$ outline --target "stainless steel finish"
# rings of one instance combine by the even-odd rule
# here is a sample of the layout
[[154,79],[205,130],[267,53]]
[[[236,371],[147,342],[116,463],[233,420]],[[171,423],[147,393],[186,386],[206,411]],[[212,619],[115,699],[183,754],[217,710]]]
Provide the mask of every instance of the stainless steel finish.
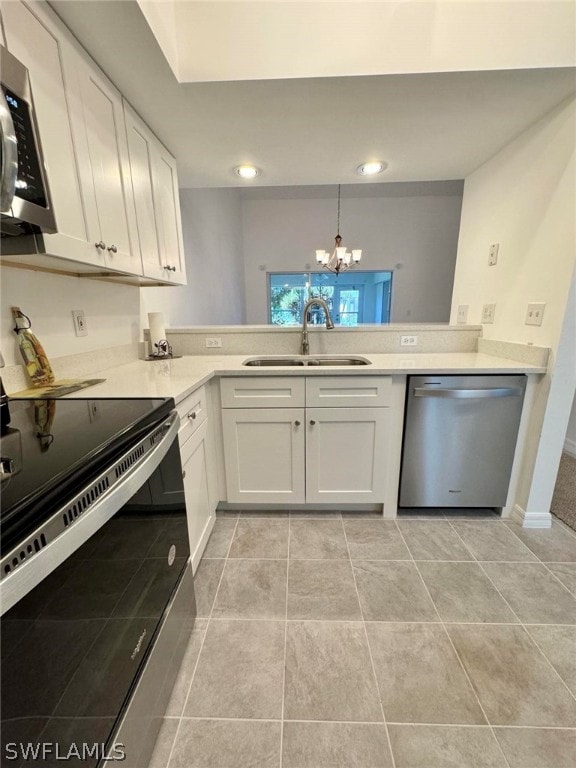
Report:
[[360,356],[347,356],[327,355],[325,356],[269,356],[249,358],[242,363],[243,366],[252,367],[303,366],[357,366],[370,365],[371,363],[368,359]]
[[[28,104],[30,113],[32,132],[46,200],[46,207],[32,203],[18,196],[18,192],[15,188],[9,209],[2,206],[1,215],[5,217],[6,227],[3,218],[2,231],[6,234],[14,235],[14,224],[21,222],[38,226],[46,233],[55,233],[57,230],[54,212],[52,208],[50,190],[43,158],[41,144],[29,79],[28,71],[20,61],[0,45],[0,70],[2,84]],[[11,176],[13,166],[9,169]],[[13,132],[14,140],[17,138]]]
[[117,247],[113,244],[107,248],[108,251],[114,254],[116,254],[118,250]]
[[[192,569],[189,561],[167,610],[155,641],[121,722],[111,741],[125,746],[126,759],[119,764],[126,768],[144,768],[148,765],[163,718],[193,629],[196,612]],[[110,760],[103,764],[109,768],[117,766],[118,762]]]
[[526,383],[526,376],[419,376],[409,377],[399,502],[401,507],[503,507],[506,503]]
[[9,214],[14,196],[18,165],[16,138],[12,117],[3,92],[0,88],[0,138],[2,145],[2,160],[0,182],[0,212]]
[[509,397],[517,397],[523,395],[523,389],[518,387],[508,387],[506,388],[459,389],[458,388],[440,389],[415,388],[413,392],[414,397],[428,397],[450,399],[479,399]]
[[1,614],[5,613],[62,563],[122,508],[153,473],[164,457],[178,434],[179,422],[178,414],[174,411],[164,423],[154,429],[65,505],[58,510],[15,549],[4,556],[0,562],[0,578],[2,585]]
[[95,247],[101,250],[107,249],[106,248],[106,244],[101,240],[95,243]]
[[309,351],[308,326],[308,312],[311,307],[315,305],[319,306],[324,310],[326,322],[326,327],[329,331],[334,328],[334,324],[332,320],[328,306],[324,299],[318,297],[314,297],[309,299],[304,307],[302,318],[302,330],[301,351],[302,355],[308,355]]

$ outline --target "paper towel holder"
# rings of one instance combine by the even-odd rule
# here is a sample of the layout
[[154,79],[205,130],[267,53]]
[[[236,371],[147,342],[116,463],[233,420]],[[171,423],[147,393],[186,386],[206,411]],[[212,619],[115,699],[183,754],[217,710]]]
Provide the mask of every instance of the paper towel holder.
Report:
[[156,352],[144,358],[147,361],[154,361],[170,359],[178,359],[182,357],[181,355],[173,355],[172,346],[164,339],[154,344]]

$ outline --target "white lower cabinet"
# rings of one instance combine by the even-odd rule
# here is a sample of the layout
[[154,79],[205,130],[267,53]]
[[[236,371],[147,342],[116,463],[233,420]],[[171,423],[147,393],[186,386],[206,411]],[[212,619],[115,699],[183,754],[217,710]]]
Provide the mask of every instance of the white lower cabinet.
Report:
[[190,544],[191,559],[193,572],[196,571],[215,521],[215,516],[211,506],[208,479],[208,458],[207,445],[208,421],[206,420],[180,448]]
[[[227,498],[228,503],[321,504],[383,504],[386,496],[390,407],[319,407],[253,408],[223,407],[222,418]],[[222,405],[238,403],[252,396],[255,402],[262,402],[262,385],[256,377],[249,379],[222,379]],[[304,405],[304,390],[294,386],[297,378],[276,379],[274,391],[290,394],[294,405]],[[330,381],[331,388],[340,398],[344,385],[347,392],[358,386],[358,398],[365,397],[367,379],[357,383],[349,376],[344,383],[334,377]],[[318,387],[316,382],[311,388],[307,386],[306,401],[312,398],[310,392]],[[232,398],[230,392],[244,393],[244,398]]]
[[303,408],[261,408],[241,409],[224,409],[222,413],[227,491],[228,502],[271,503],[288,503],[299,504],[305,501],[305,469],[304,426],[305,412]]
[[386,485],[388,408],[306,408],[306,501],[320,503],[383,503]]

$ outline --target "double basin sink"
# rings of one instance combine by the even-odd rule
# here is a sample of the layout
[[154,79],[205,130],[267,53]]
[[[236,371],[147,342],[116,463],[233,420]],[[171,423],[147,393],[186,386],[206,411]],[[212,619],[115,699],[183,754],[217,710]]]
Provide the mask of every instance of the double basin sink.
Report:
[[369,360],[360,356],[316,355],[299,355],[295,356],[263,356],[251,358],[244,361],[241,365],[252,367],[309,366],[362,366],[371,364]]

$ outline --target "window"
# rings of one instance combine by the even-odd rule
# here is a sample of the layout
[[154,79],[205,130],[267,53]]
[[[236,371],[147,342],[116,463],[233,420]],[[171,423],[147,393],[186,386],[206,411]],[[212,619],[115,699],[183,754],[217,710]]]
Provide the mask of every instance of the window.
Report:
[[[308,299],[314,297],[321,297],[327,302],[335,324],[345,326],[355,326],[361,324],[386,324],[390,322],[390,313],[392,278],[392,271],[359,271],[355,270],[337,275],[327,272],[281,273],[268,273],[269,301],[269,322],[275,325],[300,325],[304,306]],[[324,314],[320,307],[311,307],[309,324],[324,324]]]

